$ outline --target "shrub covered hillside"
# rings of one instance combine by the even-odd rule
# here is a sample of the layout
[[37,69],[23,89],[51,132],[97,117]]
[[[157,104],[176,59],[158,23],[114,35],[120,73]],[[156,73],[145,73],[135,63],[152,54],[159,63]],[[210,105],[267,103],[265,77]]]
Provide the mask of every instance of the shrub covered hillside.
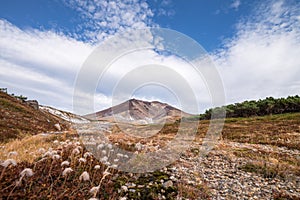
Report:
[[54,124],[59,123],[61,128],[67,128],[68,125],[61,119],[41,110],[37,110],[30,106],[25,103],[20,99],[0,91],[0,142],[4,142],[10,139],[17,138],[21,138],[28,134],[36,134],[42,132],[56,131]]
[[273,114],[280,114],[287,113],[300,112],[300,98],[297,94],[296,96],[290,96],[286,98],[278,98],[276,99],[272,97],[267,97],[266,99],[255,101],[256,100],[249,101],[245,101],[241,103],[237,103],[228,105],[226,106],[213,108],[208,110],[203,114],[200,114],[200,119],[210,119],[213,112],[214,113],[220,113],[221,110],[224,109],[226,110],[226,117],[242,117],[261,116]]

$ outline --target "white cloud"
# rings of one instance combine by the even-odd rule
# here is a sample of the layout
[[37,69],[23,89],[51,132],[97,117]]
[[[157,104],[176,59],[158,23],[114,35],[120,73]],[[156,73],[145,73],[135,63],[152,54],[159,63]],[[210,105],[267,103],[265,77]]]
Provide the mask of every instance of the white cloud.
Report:
[[236,9],[234,10],[238,10],[239,6],[240,8],[241,2],[240,0],[235,0],[231,3],[230,8]]
[[[118,32],[131,28],[143,28],[154,25],[151,20],[153,14],[145,0],[133,0],[99,1],[95,0],[85,1],[73,0],[64,2],[80,13],[84,22],[80,25],[75,33],[65,35],[62,33],[51,31],[42,31],[34,29],[27,29],[23,30],[10,23],[5,20],[0,20],[0,64],[1,62],[0,83],[1,87],[8,87],[11,92],[22,94],[32,98],[38,99],[41,103],[72,111],[72,98],[74,87],[73,85],[82,64],[95,47],[91,44],[96,43]],[[102,107],[108,107],[108,97],[103,94],[96,94],[96,98]]]
[[284,1],[269,1],[256,8],[257,12],[247,21],[243,21],[237,25],[237,34],[230,40],[225,43],[224,47],[213,54],[214,59],[223,78],[228,100],[229,103],[241,101],[247,99],[254,99],[263,98],[267,96],[273,96],[278,97],[299,94],[300,88],[300,75],[300,24],[296,17],[299,16],[300,6],[299,1],[291,5]]
[[[210,103],[210,95],[202,76],[190,64],[178,57],[174,56],[166,56],[160,55],[151,50],[139,50],[117,59],[109,68],[101,78],[98,90],[103,92],[109,96],[115,95],[114,98],[118,97],[117,102],[121,103],[127,99],[135,97],[139,99],[158,100],[166,102],[179,108],[185,108],[187,112],[196,113],[200,108],[202,112]],[[193,103],[193,94],[197,99],[198,107],[197,109]],[[140,87],[140,92],[134,93],[133,88],[138,89]],[[115,90],[119,89],[119,93]],[[182,101],[181,104],[178,100]]]
[[154,14],[148,5],[146,0],[116,0],[112,1],[100,0],[90,0],[86,1],[76,0],[72,0],[70,1],[66,0],[65,4],[78,11],[84,21],[84,23],[79,26],[81,34],[77,36],[81,39],[91,40],[95,42],[101,41],[107,37],[121,31],[126,31],[124,30],[135,28],[139,29],[144,28],[151,26],[158,26],[151,20]]
[[93,49],[91,45],[78,41],[57,33],[51,32],[44,32],[36,30],[22,30],[4,20],[0,20],[0,83],[1,87],[8,87],[10,91],[25,95],[29,97],[38,99],[41,103],[55,106],[71,110],[73,85],[77,73],[81,65]]

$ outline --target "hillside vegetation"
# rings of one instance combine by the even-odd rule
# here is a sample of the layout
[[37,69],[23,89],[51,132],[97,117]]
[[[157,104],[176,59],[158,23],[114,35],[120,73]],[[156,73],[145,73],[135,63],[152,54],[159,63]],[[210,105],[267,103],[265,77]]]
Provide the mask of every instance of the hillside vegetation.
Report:
[[218,117],[218,113],[222,113],[222,109],[226,111],[226,117],[232,118],[233,117],[244,117],[259,116],[263,116],[273,114],[280,114],[287,113],[300,112],[300,98],[297,94],[296,96],[290,96],[286,98],[279,98],[267,97],[266,99],[255,101],[255,100],[232,104],[226,106],[213,108],[208,110],[203,114],[198,117],[201,119],[210,119],[213,112]]
[[0,143],[14,138],[21,138],[28,134],[32,135],[43,132],[56,131],[55,124],[59,122],[62,129],[67,128],[68,125],[63,120],[48,113],[40,110],[36,110],[19,99],[0,91]]

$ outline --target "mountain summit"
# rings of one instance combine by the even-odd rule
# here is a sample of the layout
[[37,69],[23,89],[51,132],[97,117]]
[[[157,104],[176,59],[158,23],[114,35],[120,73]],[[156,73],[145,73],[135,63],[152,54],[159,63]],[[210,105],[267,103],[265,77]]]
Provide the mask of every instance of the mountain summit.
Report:
[[146,124],[157,123],[161,123],[165,121],[174,121],[179,118],[184,117],[191,116],[191,114],[186,113],[180,110],[165,103],[162,103],[158,101],[151,101],[151,102],[135,99],[132,99],[120,104],[98,112],[86,115],[85,117],[94,120],[120,121],[125,122],[130,122]]

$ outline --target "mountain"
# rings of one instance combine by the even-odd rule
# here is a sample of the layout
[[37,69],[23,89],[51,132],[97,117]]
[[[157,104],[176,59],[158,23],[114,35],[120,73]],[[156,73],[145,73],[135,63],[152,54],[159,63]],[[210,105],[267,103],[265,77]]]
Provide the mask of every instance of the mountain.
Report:
[[94,113],[83,116],[92,120],[100,120],[115,121],[115,120],[123,122],[131,122],[145,124],[160,123],[166,121],[170,122],[183,117],[193,116],[180,110],[165,103],[162,103],[158,101],[151,101],[151,102],[135,99],[132,99],[120,104],[104,110]]
[[6,141],[10,139],[23,137],[28,134],[32,135],[45,132],[57,131],[57,124],[59,124],[59,129],[68,129],[69,124],[64,120],[40,109],[36,100],[26,101],[8,94],[4,92],[0,91],[0,142]]

